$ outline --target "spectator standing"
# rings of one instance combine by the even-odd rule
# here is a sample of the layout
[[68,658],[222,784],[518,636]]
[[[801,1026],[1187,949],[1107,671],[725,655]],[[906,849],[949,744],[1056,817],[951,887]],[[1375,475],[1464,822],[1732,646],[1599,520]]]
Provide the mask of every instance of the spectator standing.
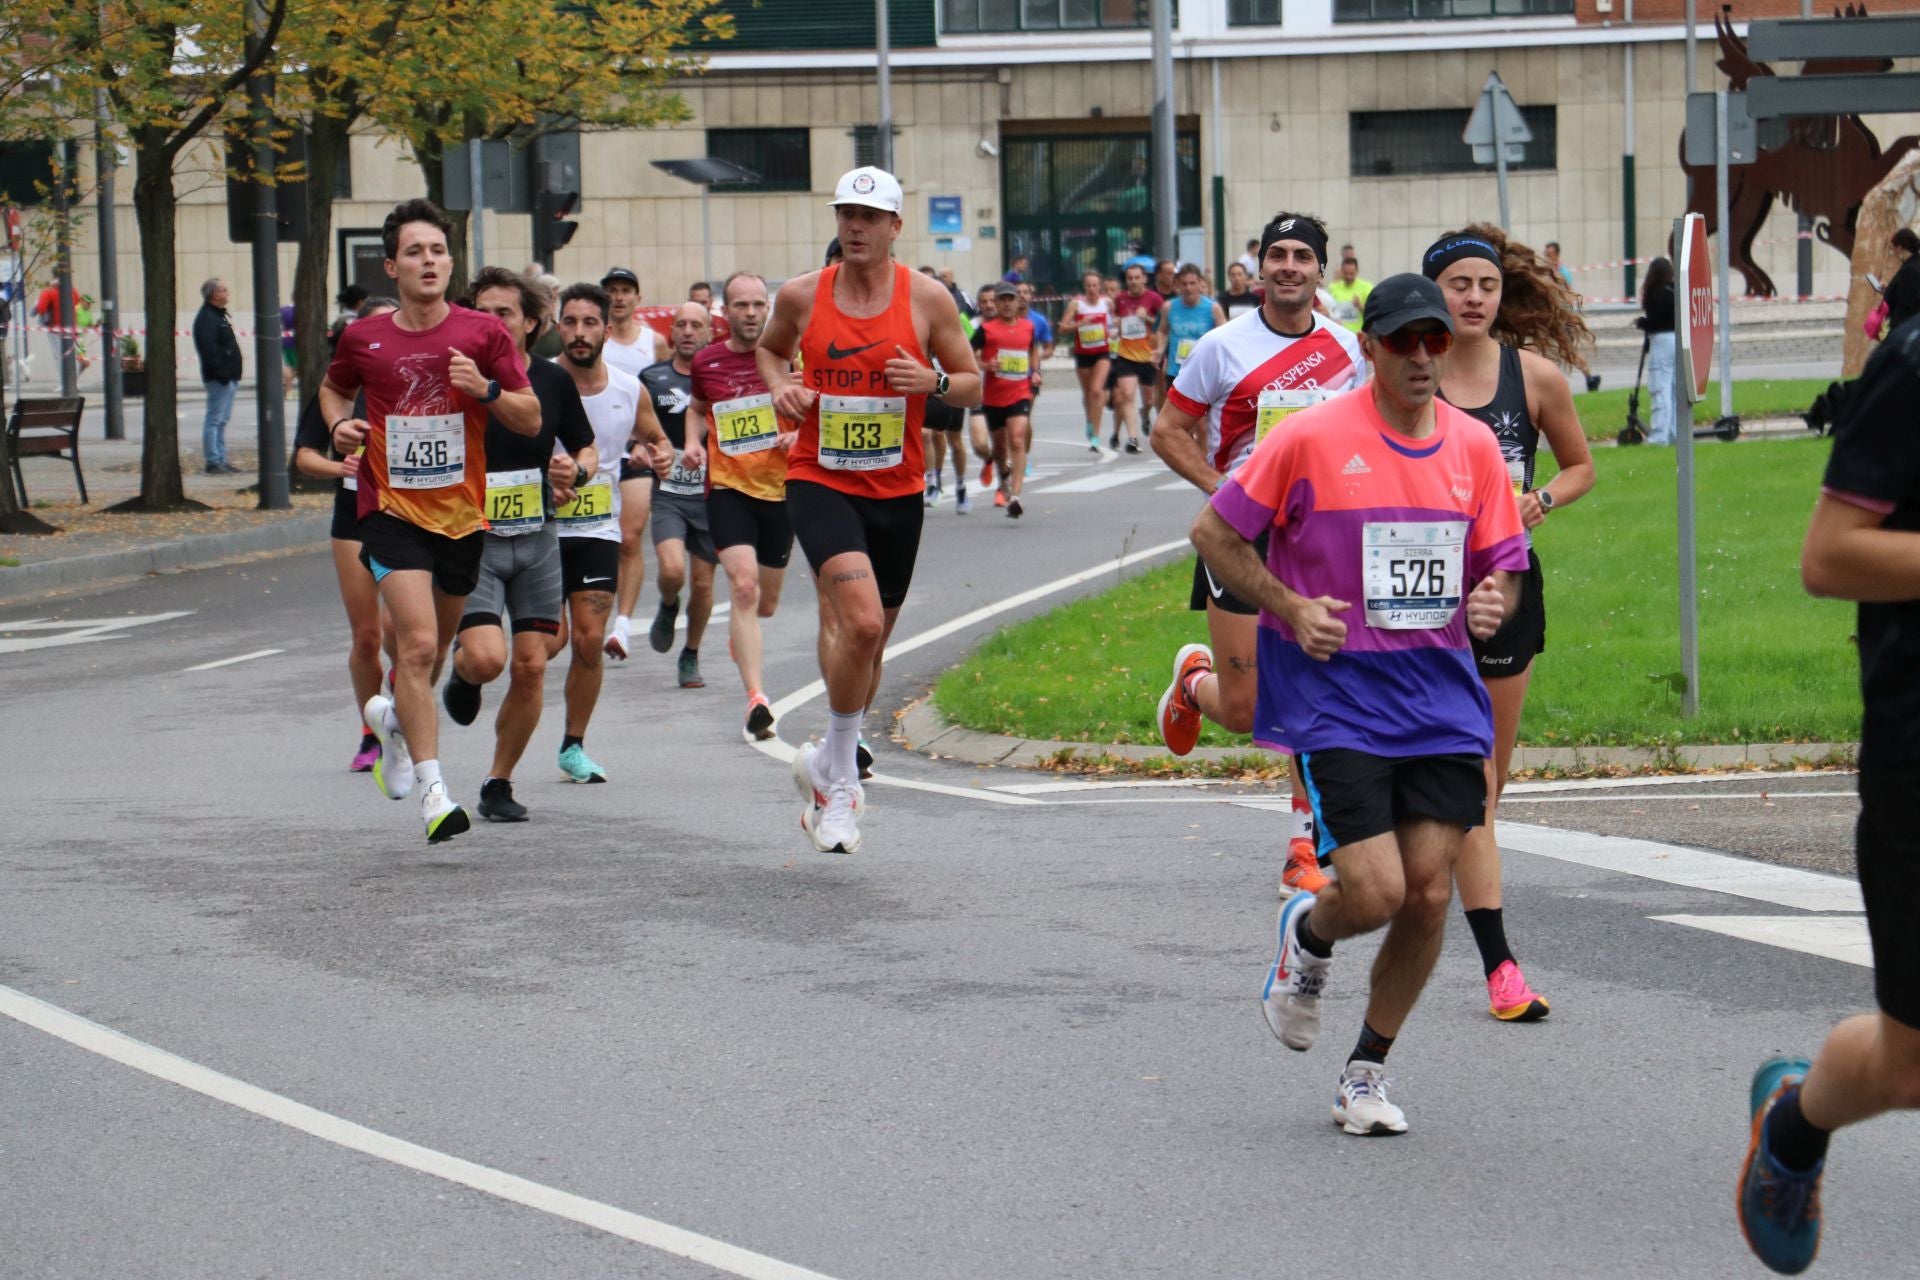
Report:
[[239,469],[226,462],[225,434],[243,371],[241,351],[228,314],[229,291],[225,282],[218,277],[206,280],[201,287],[203,303],[193,322],[192,335],[207,395],[202,444],[203,461],[206,474],[237,474]]
[[1244,311],[1256,309],[1261,305],[1261,294],[1250,287],[1252,277],[1240,260],[1236,260],[1227,266],[1227,289],[1216,298],[1229,321]]
[[1259,280],[1259,262],[1256,255],[1259,247],[1259,239],[1252,239],[1247,242],[1245,252],[1236,260],[1236,264],[1242,267],[1250,281]]
[[1643,316],[1636,323],[1647,336],[1648,346],[1646,368],[1651,404],[1648,432],[1648,444],[1671,445],[1675,442],[1675,410],[1676,313],[1675,276],[1671,260],[1658,256],[1649,266],[1641,297]]
[[1901,264],[1884,288],[1883,299],[1888,307],[1888,320],[1883,336],[1889,336],[1903,324],[1920,314],[1920,236],[1913,228],[1902,227],[1891,238],[1892,247]]
[[292,393],[298,362],[298,356],[295,332],[296,312],[294,304],[288,303],[279,307],[280,335],[280,346],[282,366],[283,396]]
[[1548,241],[1542,249],[1547,263],[1562,279],[1570,291],[1574,291],[1574,281],[1571,272],[1561,261],[1561,248],[1558,242]]
[[53,358],[56,378],[60,377],[62,363],[73,339],[70,332],[74,324],[71,296],[63,302],[57,285],[48,285],[38,295],[33,312],[36,321],[48,334],[48,342]]
[[1333,301],[1332,318],[1357,334],[1361,329],[1363,309],[1373,287],[1372,283],[1360,278],[1357,258],[1350,255],[1342,258],[1337,276],[1325,285]]

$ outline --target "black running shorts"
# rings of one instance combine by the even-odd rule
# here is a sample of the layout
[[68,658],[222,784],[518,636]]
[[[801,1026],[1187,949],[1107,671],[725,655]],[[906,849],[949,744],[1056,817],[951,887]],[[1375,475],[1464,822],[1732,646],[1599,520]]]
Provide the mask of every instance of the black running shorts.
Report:
[[1862,806],[1856,829],[1856,860],[1874,958],[1876,1000],[1883,1013],[1906,1026],[1920,1031],[1920,933],[1913,926],[1920,917],[1920,766],[1869,767],[1860,770],[1858,784]]
[[1111,360],[1111,355],[1108,351],[1098,353],[1074,353],[1074,361],[1077,369],[1087,369],[1096,367],[1101,361]]
[[1120,379],[1127,377],[1137,378],[1143,388],[1155,386],[1158,376],[1158,369],[1150,363],[1120,358],[1115,358],[1112,363],[1108,377],[1108,388],[1112,389],[1117,386]]
[[1011,419],[1018,417],[1030,417],[1032,405],[1031,399],[1023,399],[1013,404],[1005,406],[982,406],[989,430],[996,431],[1004,430],[1009,424]]
[[338,487],[335,495],[330,526],[330,537],[336,540],[358,542],[360,538],[358,530],[359,519],[358,510],[358,492]]
[[934,396],[929,396],[926,401],[924,428],[929,430],[950,431],[959,431],[965,427],[965,411]]
[[577,536],[559,538],[564,594],[569,597],[582,592],[601,592],[612,594],[617,590],[621,544],[617,541],[598,537]]
[[480,530],[458,539],[423,529],[386,512],[375,511],[360,521],[358,528],[361,545],[360,559],[379,583],[391,571],[426,571],[432,574],[434,586],[447,597],[464,598],[471,593],[478,579],[485,534]]
[[1525,672],[1535,656],[1545,649],[1545,617],[1542,570],[1537,555],[1529,550],[1529,569],[1521,576],[1519,601],[1516,610],[1493,636],[1484,641],[1473,639],[1472,646],[1479,672],[1483,679],[1516,676]]
[[815,575],[834,556],[854,551],[869,557],[883,608],[898,609],[907,597],[917,557],[925,507],[920,493],[885,499],[849,495],[813,481],[788,481],[787,502],[796,535]]
[[757,498],[729,488],[714,487],[707,497],[708,525],[716,552],[745,544],[755,548],[757,564],[767,568],[784,569],[789,563],[794,536],[789,507],[783,502]]
[[1320,857],[1323,863],[1335,849],[1394,831],[1398,823],[1417,818],[1430,818],[1465,829],[1482,825],[1487,794],[1482,757],[1466,754],[1389,758],[1349,749],[1328,749],[1296,754],[1297,767],[1312,807]]
[[[1259,612],[1258,606],[1242,600],[1214,578],[1203,561],[1197,556],[1190,598],[1190,611],[1204,612],[1210,603],[1224,612],[1244,616],[1256,616]],[[1269,534],[1264,531],[1253,545],[1263,564],[1267,558]]]

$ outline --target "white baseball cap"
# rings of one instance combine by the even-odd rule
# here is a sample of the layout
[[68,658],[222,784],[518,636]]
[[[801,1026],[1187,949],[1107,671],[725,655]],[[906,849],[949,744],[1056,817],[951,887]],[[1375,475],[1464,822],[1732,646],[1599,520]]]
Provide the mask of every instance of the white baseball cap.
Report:
[[903,193],[900,183],[892,174],[873,166],[864,166],[849,171],[840,178],[830,206],[855,205],[874,208],[898,215],[903,208]]

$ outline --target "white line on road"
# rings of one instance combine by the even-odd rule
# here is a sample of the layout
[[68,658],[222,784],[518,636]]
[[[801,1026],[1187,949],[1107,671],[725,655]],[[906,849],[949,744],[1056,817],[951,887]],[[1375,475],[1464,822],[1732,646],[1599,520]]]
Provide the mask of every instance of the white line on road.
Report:
[[190,672],[200,672],[233,665],[286,652],[282,649],[269,648],[182,669],[183,673]]
[[1701,850],[1510,822],[1499,824],[1498,843],[1503,848],[1677,885],[1742,897],[1806,911],[1862,912],[1864,908],[1860,887],[1853,880]]
[[1571,779],[1509,783],[1502,793],[1506,796],[1576,790],[1613,790],[1700,784],[1706,780],[1755,781],[1785,778],[1805,778],[1853,776],[1850,770],[1822,770],[1816,771],[1779,770],[1773,771],[1732,772],[1719,774],[1689,774],[1615,778]]
[[1046,494],[1091,493],[1113,488],[1162,475],[1162,471],[1142,467],[1098,472],[1092,475],[1030,491],[1031,496]]
[[[12,623],[0,622],[0,653],[20,652],[121,638],[121,634],[128,628],[162,622],[191,615],[192,610],[167,612],[153,615],[98,619],[74,619],[52,620],[35,618]],[[46,633],[18,638],[7,638],[18,632]]]
[[1659,794],[1627,800],[1617,795],[1590,795],[1523,797],[1511,799],[1510,803],[1522,803],[1534,805],[1603,802],[1613,804],[1737,799],[1742,800],[1774,800],[1808,798],[1858,798],[1856,790],[1839,791],[1720,792],[1691,792]]
[[830,1280],[825,1275],[646,1217],[400,1139],[338,1117],[202,1066],[6,986],[0,986],[0,1014],[105,1058],[333,1144],[472,1189],[751,1280]]
[[[910,638],[894,642],[884,651],[884,660],[890,661],[997,615],[1143,561],[1189,545],[1185,538],[1150,547],[1029,589],[977,609]],[[969,788],[896,777],[876,772],[871,781],[918,790],[1011,805],[1033,805],[1046,803],[1038,799],[981,788]],[[776,721],[826,693],[824,681],[816,680],[771,704]],[[798,749],[777,737],[751,743],[757,750],[777,760],[790,764]]]
[[1860,916],[1828,916],[1762,917],[1680,914],[1649,917],[1655,920],[1702,929],[1740,939],[1807,953],[1868,968],[1873,966],[1871,944],[1865,919]]
[[1173,481],[1155,486],[1156,491],[1174,491],[1195,488],[1190,482],[1184,479],[1176,479]]

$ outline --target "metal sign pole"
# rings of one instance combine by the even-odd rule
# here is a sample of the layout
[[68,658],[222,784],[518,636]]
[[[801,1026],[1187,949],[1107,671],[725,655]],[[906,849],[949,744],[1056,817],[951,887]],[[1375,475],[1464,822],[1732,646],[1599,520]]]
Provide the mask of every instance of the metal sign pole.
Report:
[[889,12],[887,0],[876,0],[876,77],[878,116],[875,135],[874,161],[877,167],[889,173],[896,173],[893,142],[893,107],[891,82]]
[[[1507,145],[1504,139],[1496,139],[1495,149],[1500,224],[1503,229],[1511,229],[1507,149]],[[1489,101],[1489,111],[1495,110],[1494,105]]]
[[1693,360],[1710,358],[1709,353],[1692,350],[1691,319],[1695,302],[1690,284],[1691,256],[1704,246],[1687,244],[1687,218],[1674,221],[1674,243],[1678,251],[1676,329],[1682,342],[1681,357],[1674,362],[1675,437],[1677,450],[1677,514],[1681,665],[1684,682],[1681,711],[1686,718],[1697,716],[1699,708],[1698,623],[1692,406],[1695,402]]
[[1718,324],[1720,419],[1729,419],[1733,414],[1731,351],[1731,309],[1728,242],[1730,237],[1729,186],[1728,94],[1724,88],[1715,91],[1717,216],[1721,240],[1717,284],[1719,310]]
[[469,281],[485,264],[484,221],[485,196],[484,191],[484,150],[482,140],[475,139],[468,143],[468,177],[470,218],[469,237],[471,262],[468,274]]

